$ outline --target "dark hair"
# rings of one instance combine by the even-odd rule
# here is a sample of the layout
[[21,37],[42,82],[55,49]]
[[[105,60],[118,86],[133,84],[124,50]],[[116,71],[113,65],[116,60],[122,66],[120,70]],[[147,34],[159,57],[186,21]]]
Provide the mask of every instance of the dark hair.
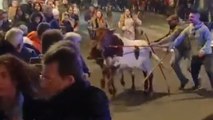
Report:
[[42,6],[39,2],[35,2],[33,5],[33,9],[35,10],[35,6],[38,5],[40,6],[40,11],[38,12],[42,12]]
[[62,33],[58,30],[54,29],[52,29],[45,31],[42,35],[41,39],[42,43],[42,52],[43,54],[48,50],[50,46],[59,41],[63,39],[63,37]]
[[199,10],[195,8],[191,8],[190,11],[190,13],[196,14],[200,14],[200,11]]
[[32,73],[31,75],[33,68],[32,70],[31,67],[26,63],[20,59],[10,54],[4,54],[6,55],[1,55],[0,58],[0,65],[1,65],[5,66],[8,71],[10,75],[10,76],[15,83],[17,83],[16,89],[19,90],[24,93],[29,93],[33,92],[31,90],[30,82],[32,77],[31,78]]
[[13,54],[17,54],[16,51],[16,50],[13,45],[8,42],[9,41],[4,40],[0,40],[0,55],[7,54],[8,53]]
[[35,18],[38,17],[42,18],[41,19],[40,22],[44,21],[43,20],[43,17],[40,12],[34,12],[31,16],[30,20],[31,22],[35,22]]
[[65,40],[57,43],[50,47],[50,49],[44,54],[43,61],[44,64],[49,64],[53,62],[57,62],[58,64],[58,70],[60,75],[63,76],[69,75],[73,75],[76,80],[76,82],[82,82],[82,74],[83,72],[81,66],[80,54],[79,53],[77,50],[77,49],[74,44],[69,41],[65,41]]
[[50,24],[46,22],[42,22],[38,25],[37,29],[37,33],[39,37],[41,37],[43,33],[47,30],[51,28]]

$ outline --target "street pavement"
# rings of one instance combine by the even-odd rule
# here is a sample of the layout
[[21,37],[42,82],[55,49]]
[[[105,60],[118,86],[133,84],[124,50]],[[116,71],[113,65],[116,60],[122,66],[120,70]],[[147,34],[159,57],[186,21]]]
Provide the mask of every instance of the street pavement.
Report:
[[[154,72],[154,88],[155,94],[151,97],[147,97],[143,95],[143,81],[144,77],[141,71],[135,71],[136,75],[136,91],[130,91],[131,81],[130,74],[126,73],[125,76],[126,86],[123,88],[119,82],[120,75],[116,76],[115,84],[117,89],[117,94],[114,99],[109,95],[107,90],[103,90],[107,93],[110,101],[110,107],[113,120],[201,120],[205,117],[213,113],[213,93],[209,84],[206,73],[205,73],[203,68],[201,69],[201,73],[200,75],[203,89],[197,91],[193,91],[187,90],[183,92],[178,90],[179,82],[176,76],[169,63],[171,55],[168,55],[163,63],[166,67],[162,69],[166,75],[166,81],[163,77],[158,67]],[[151,13],[146,13],[143,18],[143,24],[142,26],[144,31],[147,35],[151,41],[155,40],[161,37],[167,33],[169,29],[164,16]],[[81,14],[80,21],[81,25],[80,28],[80,32],[83,37],[81,45],[81,50],[84,57],[89,67],[91,72],[91,76],[89,79],[94,86],[100,87],[101,72],[100,67],[96,65],[94,61],[86,60],[90,50],[91,42],[88,35],[87,26],[83,19],[83,17]],[[184,72],[190,80],[186,87],[189,88],[193,86],[193,82],[189,73],[186,69],[186,63],[184,60],[181,65]],[[120,16],[120,13],[114,13],[113,25],[115,28]],[[166,53],[160,50],[156,50],[157,55],[161,58],[165,56]],[[170,89],[170,94],[167,93],[168,89],[166,85],[167,81]],[[154,64],[157,63],[153,60]]]

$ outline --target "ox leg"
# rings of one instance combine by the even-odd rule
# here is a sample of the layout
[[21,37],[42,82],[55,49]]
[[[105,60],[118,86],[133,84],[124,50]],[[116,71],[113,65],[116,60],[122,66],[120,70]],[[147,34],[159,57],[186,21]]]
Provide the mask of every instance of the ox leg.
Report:
[[134,90],[135,90],[135,76],[132,70],[131,72],[132,84],[132,85],[131,89]]
[[114,71],[110,69],[108,72],[108,81],[109,79],[108,83],[109,93],[114,97],[115,96],[117,91],[115,87],[114,80]]
[[100,84],[102,89],[105,89],[105,81],[106,75],[104,70],[103,69],[102,74],[103,78],[101,79]]
[[153,93],[153,74],[152,72],[148,79],[149,81],[149,85],[148,92],[151,97]]
[[[144,81],[144,91],[147,92],[149,87],[149,80],[148,79]],[[144,76],[146,79],[147,75],[147,72],[143,71]]]
[[121,72],[121,77],[120,82],[123,87],[125,86],[124,76],[124,72],[122,70]]

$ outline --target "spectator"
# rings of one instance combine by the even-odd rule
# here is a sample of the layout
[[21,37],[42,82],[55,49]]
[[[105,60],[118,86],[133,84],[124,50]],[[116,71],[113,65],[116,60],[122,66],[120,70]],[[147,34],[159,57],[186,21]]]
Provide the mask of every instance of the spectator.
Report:
[[26,16],[30,16],[33,12],[33,8],[35,8],[33,6],[34,0],[27,0],[27,3],[23,4],[21,4],[21,9],[25,12]]
[[7,12],[6,12],[2,10],[0,10],[0,31],[6,32],[7,31],[10,29],[10,21],[9,23]]
[[73,32],[74,30],[74,24],[72,20],[71,21],[70,16],[68,12],[65,12],[64,14],[63,12],[62,19],[63,33],[69,32]]
[[54,30],[49,30],[45,31],[42,35],[41,42],[42,40],[42,52],[43,54],[46,53],[46,52],[49,48],[50,46],[59,41],[63,39],[63,35],[62,34],[59,30],[56,30],[52,29]]
[[59,9],[58,9],[60,13],[60,18],[62,18],[62,15],[63,13],[68,11],[69,9],[68,0],[62,0],[62,4],[60,6],[59,4]]
[[46,22],[50,23],[48,22],[50,22],[54,19],[53,14],[52,10],[53,12],[52,7],[45,5],[43,11]]
[[[75,46],[76,45],[70,44],[68,48],[66,41],[62,41],[57,43],[50,47],[50,48],[45,54],[43,58],[44,68],[43,67],[42,78],[41,83],[42,85],[40,90],[46,101],[46,104],[38,106],[34,106],[40,110],[36,111],[37,115],[33,119],[40,120],[47,120],[58,119],[63,120],[67,119],[72,120],[90,120],[88,119],[95,120],[111,120],[109,109],[108,101],[106,96],[104,92],[97,88],[89,85],[87,81],[81,77],[83,73],[81,66],[81,61],[79,61],[79,52]],[[31,108],[32,111],[35,108]]]
[[70,6],[69,11],[69,15],[71,20],[73,24],[73,31],[75,31],[75,32],[79,30],[79,18],[78,13],[77,15],[74,11],[74,7]]
[[43,18],[44,20],[44,18],[40,12],[35,12],[31,15],[30,22],[28,28],[29,28],[29,32],[36,31],[37,28],[40,23],[44,21]]
[[22,24],[28,25],[29,20],[29,16],[28,18],[25,13],[21,8],[22,7],[18,7],[16,10],[16,14],[13,22],[13,26],[17,26],[16,27]]
[[22,30],[24,34],[22,35],[24,35],[23,39],[24,43],[24,46],[28,48],[33,49],[38,56],[40,53],[32,44],[33,44],[31,40],[27,37],[28,31],[28,27],[24,25],[20,25],[19,28],[20,29]]
[[33,2],[33,12],[42,12],[42,6],[39,2],[35,2],[34,4]]
[[132,15],[129,9],[126,9],[123,15],[121,15],[118,25],[121,30],[123,31],[123,35],[124,37],[129,39],[131,40],[135,40],[136,36],[135,35],[136,33],[135,32],[136,26],[138,26],[142,24],[142,22],[138,17],[137,15],[132,16]]
[[8,53],[16,55],[18,55],[16,50],[13,46],[13,44],[12,46],[9,42],[2,39],[0,41],[0,47],[1,51],[0,52],[0,56]]
[[10,8],[9,6],[8,13],[9,20],[12,20],[13,21],[16,14],[16,13],[18,6],[18,1],[17,0],[13,0],[12,2],[12,6]]
[[[64,36],[64,40],[68,40],[74,43],[78,50],[80,51],[80,43],[82,38],[80,34],[73,32],[68,32],[70,33],[66,33]],[[83,72],[87,74],[88,74],[89,77],[90,75],[89,69],[84,60],[82,56],[80,56],[82,60]]]
[[49,29],[50,29],[50,25],[48,23],[42,22],[44,23],[40,23],[37,28],[37,31],[33,31],[28,34],[27,37],[32,41],[32,45],[41,53],[41,37],[44,32]]
[[1,120],[6,119],[12,120],[15,119],[19,120],[23,119],[22,110],[22,108],[24,100],[24,94],[30,94],[31,90],[29,73],[30,73],[28,65],[19,59],[11,55],[7,54],[5,55],[0,56],[0,86],[1,88],[0,95],[1,100],[0,105],[0,111],[1,109],[2,113],[0,113],[0,118]]
[[24,46],[23,37],[23,31],[19,30],[21,29],[15,28],[13,28],[11,29],[7,32],[5,36],[5,40],[12,44],[20,55],[21,58],[27,62],[29,62],[29,61],[31,57],[35,57],[37,56],[34,50],[26,47]]
[[50,25],[52,29],[60,29],[59,18],[59,13],[58,9],[53,9],[52,14],[53,12],[53,16],[54,18],[50,21]]
[[94,6],[90,6],[88,11],[86,11],[84,18],[85,21],[88,22],[90,21],[95,14],[95,10]]
[[107,28],[107,23],[102,12],[99,10],[97,11],[96,12],[96,13],[94,17],[91,22],[92,26],[92,27],[96,29],[97,28]]

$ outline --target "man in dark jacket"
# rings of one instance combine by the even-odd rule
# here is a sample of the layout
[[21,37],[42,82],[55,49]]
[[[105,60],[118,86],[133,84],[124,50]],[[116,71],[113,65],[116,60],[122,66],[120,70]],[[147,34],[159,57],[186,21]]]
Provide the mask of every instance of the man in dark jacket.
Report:
[[39,102],[32,104],[28,104],[32,107],[26,107],[25,112],[28,112],[28,118],[23,118],[29,120],[35,119],[33,120],[111,120],[108,102],[107,98],[104,92],[97,88],[90,85],[83,77],[83,72],[80,58],[80,54],[74,44],[68,41],[61,41],[50,47],[50,48],[43,57],[43,61],[44,65],[41,78],[41,86],[39,90],[41,94],[39,94],[40,98],[44,98],[43,102]]
[[13,28],[11,29],[7,32],[5,36],[5,40],[7,41],[14,46],[17,51],[22,59],[27,62],[29,62],[29,61],[31,57],[35,57],[37,56],[36,52],[32,49],[28,48],[25,46],[24,47],[23,38],[23,31],[17,28]]
[[6,32],[7,31],[10,29],[10,23],[8,19],[7,12],[2,10],[0,10],[0,31]]

